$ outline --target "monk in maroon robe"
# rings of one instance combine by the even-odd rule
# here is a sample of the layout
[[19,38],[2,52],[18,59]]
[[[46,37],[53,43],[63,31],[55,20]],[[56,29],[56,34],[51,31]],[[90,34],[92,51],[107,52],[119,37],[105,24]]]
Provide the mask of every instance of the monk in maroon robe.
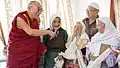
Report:
[[42,12],[42,8],[39,2],[35,1],[31,1],[29,5],[28,6],[28,10],[23,12],[18,13],[15,17],[12,23],[12,27],[9,35],[8,47],[7,56],[8,57],[7,68],[38,68],[37,65],[39,61],[40,56],[42,56],[42,54],[46,48],[40,41],[40,36],[46,35],[48,34],[52,37],[56,36],[55,35],[55,33],[51,31],[47,30],[39,30],[39,24],[37,20],[37,19],[41,13]]

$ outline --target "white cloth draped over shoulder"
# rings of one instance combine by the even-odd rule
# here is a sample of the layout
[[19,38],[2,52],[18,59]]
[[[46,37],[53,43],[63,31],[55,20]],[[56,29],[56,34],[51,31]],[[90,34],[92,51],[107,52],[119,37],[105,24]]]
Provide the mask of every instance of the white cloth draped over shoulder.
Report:
[[[110,48],[106,49],[107,50],[102,53],[104,54],[99,55],[101,44],[105,44],[110,45],[111,48],[113,49],[117,49],[119,47],[120,43],[120,41],[117,36],[118,32],[117,34],[117,30],[114,26],[109,18],[105,17],[102,17],[98,18],[98,20],[105,24],[105,29],[103,33],[98,32],[92,37],[91,42],[89,42],[87,46],[92,54],[95,56],[99,56],[90,66],[89,68],[93,68],[95,66],[99,64],[100,65],[102,61],[106,59],[108,57],[112,50]],[[98,65],[97,68],[99,68]]]
[[73,40],[65,52],[65,53],[62,54],[64,58],[71,60],[70,59],[76,60],[77,58],[79,66],[81,68],[86,68],[86,65],[83,60],[83,56],[81,52],[77,47],[76,43],[74,42],[77,40]]
[[62,54],[64,58],[65,57],[67,59],[78,59],[78,61],[80,68],[86,68],[86,65],[83,60],[83,56],[81,52],[77,46],[76,43],[76,39],[77,37],[83,39],[88,40],[89,42],[89,37],[88,36],[85,32],[85,26],[83,22],[79,23],[76,24],[82,24],[83,28],[81,33],[81,36],[79,36],[80,34],[78,33],[75,39],[72,41],[71,42],[69,46],[65,52],[65,53]]
[[[85,32],[85,26],[83,22],[77,23],[77,24],[82,24],[82,26],[83,28],[82,28],[81,36],[79,36],[81,34],[77,33],[77,35],[76,38],[73,39],[73,41],[71,41],[71,43],[68,45],[69,47],[67,48],[67,50],[65,51],[65,53],[64,53],[64,57],[66,57],[67,59],[75,59],[76,58],[76,50],[79,48],[77,46],[75,42],[76,42],[76,38],[84,39],[89,41],[89,38],[88,35],[86,34],[86,32]],[[78,32],[79,32],[79,31]]]
[[104,44],[111,45],[112,48],[115,49],[118,47],[119,47],[120,41],[117,36],[117,34],[118,34],[116,29],[109,18],[105,17],[102,17],[97,19],[99,20],[105,24],[105,29],[103,33],[97,32],[92,38],[90,44],[89,42],[87,46],[89,47],[90,51],[92,51],[95,55],[93,56],[98,56],[99,54],[99,52],[101,44]]

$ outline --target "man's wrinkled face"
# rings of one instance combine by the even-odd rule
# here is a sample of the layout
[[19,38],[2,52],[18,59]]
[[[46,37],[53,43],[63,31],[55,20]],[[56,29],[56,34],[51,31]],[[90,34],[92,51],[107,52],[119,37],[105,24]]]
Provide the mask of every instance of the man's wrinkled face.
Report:
[[87,13],[88,17],[91,17],[89,18],[93,17],[97,18],[97,17],[99,10],[96,9],[90,6],[88,6]]
[[42,6],[40,4],[36,4],[32,6],[31,9],[33,18],[37,19],[42,12],[43,10]]
[[99,31],[97,32],[104,33],[105,28],[105,24],[99,20],[97,20],[96,27],[98,30]]

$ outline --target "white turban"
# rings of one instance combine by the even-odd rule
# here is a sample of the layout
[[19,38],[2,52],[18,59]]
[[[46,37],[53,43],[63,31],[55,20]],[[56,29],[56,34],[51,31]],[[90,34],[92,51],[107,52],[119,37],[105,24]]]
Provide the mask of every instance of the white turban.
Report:
[[97,3],[93,2],[88,5],[89,6],[90,6],[99,10],[99,7]]

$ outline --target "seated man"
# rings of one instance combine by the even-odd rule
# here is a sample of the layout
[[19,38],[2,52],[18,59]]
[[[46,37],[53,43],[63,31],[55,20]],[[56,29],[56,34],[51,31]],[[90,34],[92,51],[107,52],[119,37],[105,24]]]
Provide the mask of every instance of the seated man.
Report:
[[[103,67],[103,63],[102,65],[101,63],[105,62],[106,66],[105,64],[106,67],[104,68],[117,68],[119,67],[115,67],[116,55],[114,51],[119,47],[120,41],[117,37],[117,31],[113,24],[112,24],[111,20],[106,17],[102,17],[97,19],[97,24],[96,24],[98,31],[92,38],[90,43],[88,43],[88,47],[90,51],[90,52],[94,57],[98,57],[94,60],[91,61],[94,61],[89,64],[90,66],[87,68],[92,68],[94,67],[101,68]],[[100,53],[101,49],[100,51],[101,47],[105,47],[108,46],[105,51],[101,54]],[[109,48],[108,44],[109,45],[111,46]]]

